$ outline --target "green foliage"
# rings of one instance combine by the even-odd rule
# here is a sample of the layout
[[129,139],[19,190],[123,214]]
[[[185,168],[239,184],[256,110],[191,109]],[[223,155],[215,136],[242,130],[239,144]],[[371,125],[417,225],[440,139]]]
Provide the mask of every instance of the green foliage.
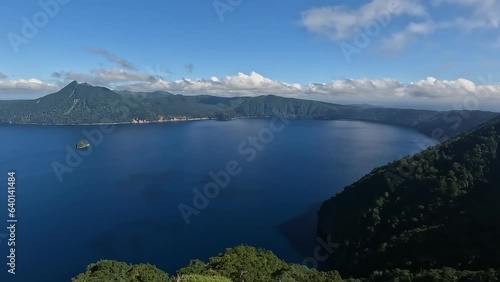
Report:
[[275,256],[272,252],[247,246],[238,246],[240,247],[226,249],[224,253],[210,259],[207,265],[210,269],[215,271],[221,275],[228,277],[236,281],[271,281],[272,275],[286,266],[286,263]]
[[476,271],[458,270],[446,267],[441,269],[435,269],[419,271],[413,273],[408,270],[394,269],[395,270],[376,271],[367,279],[364,280],[376,282],[381,281],[416,282],[424,282],[431,281],[444,282],[455,281],[459,282],[474,281],[500,281],[500,271],[491,269],[484,271]]
[[209,259],[208,264],[198,260],[192,260],[189,265],[177,271],[177,275],[169,279],[167,274],[150,265],[129,265],[120,262],[105,260],[89,265],[85,272],[72,279],[72,282],[110,281],[143,282],[169,281],[176,282],[264,282],[328,282],[343,281],[337,271],[323,272],[300,265],[286,263],[275,256],[272,252],[248,246],[239,246],[234,248],[229,248],[223,253]]
[[305,266],[295,264],[291,264],[278,273],[273,276],[273,281],[288,282],[307,282],[312,281],[319,282],[323,282],[342,281],[342,280],[338,272],[334,271],[324,272],[309,268]]
[[177,275],[188,275],[192,274],[201,275],[207,275],[213,274],[217,273],[213,271],[209,271],[207,265],[203,262],[197,259],[190,261],[189,265],[177,271]]
[[85,148],[90,146],[90,145],[89,141],[85,140],[80,140],[76,145],[77,148],[80,149]]
[[232,282],[229,278],[218,276],[207,276],[199,275],[193,274],[195,275],[184,275],[176,277],[173,281],[178,282]]
[[247,246],[238,246],[240,247],[230,248],[223,253],[209,259],[208,263],[204,265],[204,270],[200,270],[200,266],[202,266],[199,262],[191,263],[186,269],[181,269],[178,273],[188,273],[193,270],[193,274],[206,274],[210,273],[230,278],[234,281],[272,281],[273,275],[282,269],[287,266],[287,264],[275,256],[272,252]]
[[[98,282],[109,281],[132,282],[234,282],[242,281],[251,282],[269,281],[280,282],[333,282],[337,281],[354,282],[380,282],[384,281],[405,282],[416,282],[439,281],[445,282],[454,281],[500,281],[500,269],[491,269],[480,271],[459,270],[447,267],[439,269],[412,271],[405,269],[397,269],[372,272],[367,278],[356,279],[352,278],[342,280],[337,271],[324,272],[310,269],[303,265],[287,264],[278,271],[272,272],[264,270],[269,275],[257,275],[258,269],[250,269],[251,276],[230,278],[219,275],[206,264],[198,260],[192,261],[190,265],[178,271],[176,276],[169,279],[167,274],[150,265],[130,265],[120,262],[104,260],[88,266],[85,272],[72,279],[72,282]],[[235,261],[229,262],[227,269],[223,266],[221,272],[233,273],[235,264],[247,265],[248,257],[263,255],[281,265],[280,260],[275,257],[270,252],[245,246],[240,246],[226,251],[228,258],[232,257]],[[249,254],[242,256],[240,251],[248,251]],[[224,253],[211,259],[224,257]],[[189,273],[192,271],[197,272],[204,272],[204,274]],[[236,258],[232,256],[238,254]]]
[[72,282],[94,282],[110,281],[133,282],[164,282],[169,281],[168,274],[149,264],[131,265],[127,265],[126,263],[107,260],[103,260],[89,265],[84,273],[79,274],[78,276],[72,279]]
[[[376,169],[323,204],[320,210],[318,225],[321,236],[331,236],[340,242],[349,241],[349,245],[341,245],[334,255],[335,263],[332,267],[347,275],[365,276],[377,269],[406,269],[413,272],[423,269],[450,267],[460,270],[477,270],[500,267],[500,243],[495,239],[500,237],[500,207],[498,203],[500,199],[500,164],[499,160],[500,122],[496,120],[469,134],[454,139],[415,155]],[[402,282],[410,273],[396,273]]]
[[197,260],[191,261],[190,265],[178,271],[178,275],[187,275],[191,274],[206,275],[217,275],[227,277],[236,282],[241,281],[263,281],[302,282],[316,281],[320,282],[324,281],[327,282],[342,281],[338,272],[322,272],[300,265],[292,264],[288,264],[276,257],[272,252],[248,246],[238,246],[238,247],[226,249],[225,252],[209,259],[207,264]]

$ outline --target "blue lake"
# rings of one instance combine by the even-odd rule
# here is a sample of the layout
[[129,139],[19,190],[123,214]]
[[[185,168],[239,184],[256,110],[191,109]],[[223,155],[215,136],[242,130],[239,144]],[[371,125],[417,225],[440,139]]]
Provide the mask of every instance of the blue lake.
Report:
[[[279,120],[272,126],[269,120],[237,120],[228,122],[204,121],[135,125],[117,125],[88,151],[81,151],[81,159],[67,161],[67,146],[73,148],[80,139],[87,139],[83,132],[98,131],[100,126],[0,126],[0,182],[4,188],[0,195],[0,281],[66,281],[84,271],[87,265],[100,259],[111,259],[135,263],[148,262],[172,274],[195,258],[204,260],[221,252],[225,249],[242,243],[269,249],[288,262],[301,263],[308,255],[294,247],[280,228],[282,224],[306,213],[311,206],[329,198],[376,167],[420,149],[417,143],[427,137],[409,129],[366,122],[293,120],[279,132],[270,130],[282,125]],[[225,170],[229,162],[238,164],[239,174],[231,177],[228,185],[202,209],[190,216],[188,225],[179,209],[180,204],[193,207],[194,187],[203,192],[204,185],[213,181],[209,174]],[[10,169],[16,171],[16,217],[16,276],[7,275],[7,243],[2,234],[7,233],[7,173]],[[61,175],[61,182],[54,170],[54,162],[73,169]],[[269,144],[259,142],[257,150],[249,144],[248,136],[260,136]],[[314,218],[310,219],[303,229],[304,234],[313,234]]]

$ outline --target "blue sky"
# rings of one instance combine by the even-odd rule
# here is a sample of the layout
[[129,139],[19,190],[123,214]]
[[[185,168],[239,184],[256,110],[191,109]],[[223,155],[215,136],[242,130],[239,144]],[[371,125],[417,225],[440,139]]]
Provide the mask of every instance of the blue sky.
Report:
[[[51,93],[74,79],[112,88],[145,91],[161,89],[182,94],[245,95],[275,94],[335,101],[372,101],[406,100],[425,102],[460,98],[471,94],[491,99],[500,96],[500,70],[500,1],[496,0],[399,0],[333,1],[221,0],[149,1],[127,0],[119,1],[71,0],[9,1],[0,11],[0,55],[0,99],[27,99]],[[27,25],[34,25],[37,31],[30,30]]]

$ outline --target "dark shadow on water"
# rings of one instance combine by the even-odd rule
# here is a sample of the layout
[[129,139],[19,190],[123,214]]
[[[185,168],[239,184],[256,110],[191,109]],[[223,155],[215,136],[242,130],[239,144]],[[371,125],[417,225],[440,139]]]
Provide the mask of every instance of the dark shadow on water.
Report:
[[285,236],[290,243],[291,246],[302,254],[306,257],[311,256],[313,251],[315,247],[316,231],[317,213],[322,203],[318,203],[310,206],[306,212],[294,218],[279,225],[279,229]]
[[141,194],[145,200],[149,201],[160,200],[168,197],[168,193],[165,190],[165,188],[159,185],[155,184],[145,184],[141,192]]
[[102,234],[93,238],[92,238],[89,245],[90,251],[98,253],[100,256],[105,257],[109,256],[115,252],[115,247],[114,245],[109,243],[114,241],[113,235],[111,234]]
[[[322,203],[318,203],[310,206],[306,212],[294,218],[279,225],[278,227],[280,231],[287,239],[292,247],[303,255],[305,260],[314,256],[315,249],[320,245],[317,241],[318,238],[317,233],[317,218],[319,209]],[[324,262],[318,262],[318,270],[328,270],[329,261]],[[305,264],[310,267],[312,267],[304,261],[298,263]],[[324,254],[324,250],[321,250],[321,254]]]
[[182,222],[172,222],[164,223],[152,220],[136,220],[123,222],[117,225],[110,231],[101,233],[90,239],[89,246],[89,251],[94,254],[100,257],[116,257],[119,253],[123,254],[125,253],[137,257],[141,257],[150,252],[156,251],[159,248],[152,242],[158,238],[168,238],[173,234],[177,234],[184,226]]
[[170,169],[165,171],[153,173],[143,173],[131,175],[125,179],[118,182],[118,186],[121,189],[131,189],[138,190],[141,196],[147,201],[158,201],[172,196],[169,187],[176,178],[182,177],[183,171],[176,169]]

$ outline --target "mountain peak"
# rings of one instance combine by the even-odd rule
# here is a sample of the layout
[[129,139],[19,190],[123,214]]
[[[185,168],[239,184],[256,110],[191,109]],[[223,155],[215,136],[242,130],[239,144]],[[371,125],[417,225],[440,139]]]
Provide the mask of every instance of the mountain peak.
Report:
[[65,86],[66,87],[71,86],[75,86],[79,84],[78,81],[74,80],[72,82]]
[[73,88],[79,86],[90,86],[95,87],[90,84],[86,82],[81,82],[81,83],[75,80],[74,80],[68,84],[64,87],[63,88],[63,89],[67,87],[69,87]]
[[62,88],[57,92],[55,93],[63,93],[69,91],[67,90],[72,91],[77,87],[79,83],[75,80],[73,81]]

